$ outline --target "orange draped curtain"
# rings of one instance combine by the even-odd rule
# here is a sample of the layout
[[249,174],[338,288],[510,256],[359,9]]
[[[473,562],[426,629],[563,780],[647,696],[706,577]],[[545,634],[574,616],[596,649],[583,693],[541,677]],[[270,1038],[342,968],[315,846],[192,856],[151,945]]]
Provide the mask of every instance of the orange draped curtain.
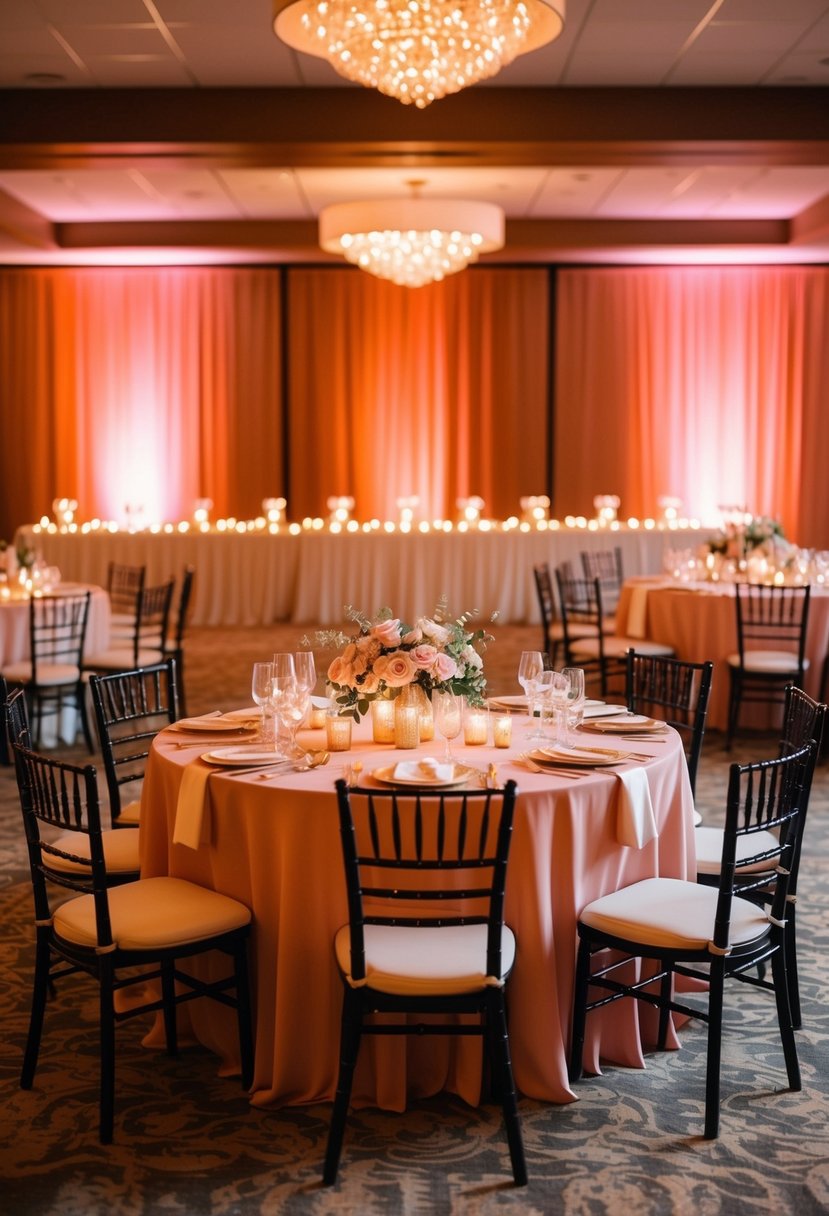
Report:
[[545,270],[478,269],[417,290],[402,289],[356,271],[306,269],[288,270],[288,349],[291,456],[291,503],[297,516],[317,513],[328,495],[354,496],[356,518],[395,519],[397,498],[419,497],[418,515],[426,519],[455,518],[457,497],[479,496],[485,501],[487,514],[499,519],[518,513],[521,495],[544,493],[548,477],[548,275]]
[[55,495],[79,500],[78,518],[125,519],[127,506],[149,522],[190,516],[195,498],[212,498],[218,513],[246,518],[260,513],[262,497],[280,493],[283,469],[279,273],[268,269],[68,269],[6,270],[0,273],[0,399],[3,421],[3,446],[0,455],[0,536],[50,511]]
[[825,467],[829,444],[829,411],[826,407],[826,386],[829,381],[829,270],[821,267],[732,267],[565,270],[558,274],[554,502],[557,512],[592,515],[594,493],[618,494],[623,516],[656,516],[660,497],[680,497],[688,514],[717,523],[720,505],[737,505],[782,519],[787,535],[802,546],[829,548],[829,497]]

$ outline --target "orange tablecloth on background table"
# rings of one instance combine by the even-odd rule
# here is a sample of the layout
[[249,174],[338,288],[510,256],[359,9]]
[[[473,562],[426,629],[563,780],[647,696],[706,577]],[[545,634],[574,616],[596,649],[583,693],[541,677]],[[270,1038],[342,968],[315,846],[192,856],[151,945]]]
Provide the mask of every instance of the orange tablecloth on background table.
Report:
[[[327,767],[260,780],[257,774],[209,776],[203,842],[197,849],[171,843],[183,770],[211,745],[178,748],[187,736],[167,730],[156,739],[144,783],[141,838],[142,874],[183,876],[244,901],[255,914],[251,949],[256,1055],[252,1101],[261,1105],[332,1100],[337,1076],[341,985],[332,954],[334,934],[347,918],[334,781],[352,759],[361,758],[365,773],[416,755],[370,743],[367,724],[359,725],[351,753],[335,753]],[[506,899],[506,917],[518,939],[517,961],[507,989],[515,1082],[525,1096],[558,1102],[571,1100],[566,1068],[578,913],[589,900],[650,875],[689,877],[695,872],[691,791],[679,736],[671,731],[658,742],[619,742],[618,747],[654,755],[645,768],[659,835],[640,849],[620,844],[615,830],[619,781],[608,769],[577,780],[530,772],[513,759],[525,744],[526,718],[514,718],[514,746],[509,752],[488,747],[458,747],[457,758],[482,770],[496,762],[501,780],[517,778],[519,790]],[[362,1050],[354,1085],[354,1102],[401,1110],[407,1099],[449,1089],[474,1104],[480,1098],[481,1048],[475,1040],[368,1038]],[[631,1066],[643,1065],[643,1044],[655,1041],[655,1023],[632,1001],[591,1017],[584,1065],[598,1072],[598,1055]],[[187,1008],[196,1038],[220,1055],[228,1071],[238,1065],[236,1030],[232,1013],[209,1002],[197,1002]],[[422,754],[439,755],[441,743],[421,745]]]
[[[678,658],[693,662],[714,661],[714,671],[707,726],[724,731],[727,726],[729,675],[726,656],[737,651],[735,592],[732,584],[683,584],[668,580],[643,578],[625,580],[617,611],[617,629],[620,634],[635,630],[630,636],[638,636],[672,646]],[[824,587],[812,586],[806,642],[806,654],[810,661],[805,682],[805,691],[814,697],[818,695],[823,660],[829,648],[829,593]],[[746,725],[770,729],[780,721],[780,713],[755,705],[745,707],[740,721]]]

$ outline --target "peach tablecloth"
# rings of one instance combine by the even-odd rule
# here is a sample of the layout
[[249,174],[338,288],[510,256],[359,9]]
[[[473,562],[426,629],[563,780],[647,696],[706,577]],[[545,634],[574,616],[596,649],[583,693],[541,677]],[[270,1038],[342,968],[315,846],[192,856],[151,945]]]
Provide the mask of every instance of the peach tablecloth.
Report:
[[[693,662],[714,661],[714,671],[708,718],[709,728],[725,730],[727,726],[729,675],[726,657],[737,650],[735,594],[733,585],[709,583],[686,585],[670,580],[651,580],[643,577],[625,580],[617,612],[617,630],[672,646],[678,657]],[[805,652],[810,662],[805,681],[805,691],[814,697],[818,695],[823,660],[829,648],[829,590],[815,584],[811,592]],[[741,723],[759,728],[771,728],[779,722],[780,713],[751,704],[742,712]]]
[[[414,755],[370,743],[366,724],[359,725],[352,752],[333,755],[327,767],[299,774],[289,771],[264,781],[256,774],[210,776],[203,843],[196,849],[172,842],[181,775],[212,743],[180,747],[182,733],[163,732],[154,744],[144,784],[141,841],[143,875],[180,875],[242,900],[253,909],[252,969],[254,990],[256,1058],[252,1102],[261,1105],[332,1100],[336,1082],[341,992],[332,946],[335,932],[347,919],[334,780],[359,755],[366,772]],[[694,874],[693,806],[681,744],[673,731],[657,742],[630,742],[628,749],[654,755],[645,767],[658,834],[640,849],[620,844],[617,834],[619,779],[608,769],[577,780],[530,772],[516,763],[527,721],[519,717],[513,723],[519,743],[509,752],[488,747],[457,748],[459,758],[483,770],[494,761],[502,780],[515,776],[520,787],[507,888],[506,915],[518,938],[517,962],[509,983],[510,1030],[516,1082],[525,1096],[559,1102],[572,1100],[566,1069],[578,912],[589,900],[650,875],[685,877]],[[402,1040],[367,1039],[355,1077],[354,1102],[401,1110],[408,1095],[423,1096],[448,1088],[474,1104],[481,1094],[480,1043],[463,1039]],[[584,1063],[597,1072],[599,1055],[630,1066],[643,1066],[642,1039],[651,1045],[656,1033],[648,1015],[627,1002],[591,1019]],[[202,1001],[187,1008],[196,1038],[218,1054],[229,1071],[238,1065],[235,1026],[230,1012]],[[422,753],[438,755],[441,744],[422,745]]]

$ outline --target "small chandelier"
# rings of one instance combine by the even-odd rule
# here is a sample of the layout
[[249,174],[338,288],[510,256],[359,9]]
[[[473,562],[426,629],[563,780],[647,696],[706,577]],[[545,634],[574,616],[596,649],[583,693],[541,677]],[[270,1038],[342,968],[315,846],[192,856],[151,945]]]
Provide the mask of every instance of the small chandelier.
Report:
[[418,108],[496,74],[518,56],[541,47],[558,36],[564,27],[565,0],[273,0],[277,36],[294,49],[327,59],[340,75]]
[[501,249],[504,244],[504,213],[497,205],[473,201],[430,199],[412,197],[330,205],[321,211],[319,219],[319,239],[321,247],[328,252],[341,254],[361,269],[402,286],[417,287],[436,281],[462,270],[482,253]]

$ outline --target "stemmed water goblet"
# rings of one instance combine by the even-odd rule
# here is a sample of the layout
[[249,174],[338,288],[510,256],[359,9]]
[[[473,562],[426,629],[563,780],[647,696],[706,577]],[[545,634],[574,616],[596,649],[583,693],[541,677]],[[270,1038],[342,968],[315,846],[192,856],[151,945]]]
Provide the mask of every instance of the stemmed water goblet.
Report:
[[294,653],[294,665],[297,684],[306,691],[309,695],[313,693],[317,678],[313,651],[305,650]]
[[253,700],[260,708],[260,738],[266,742],[273,742],[272,738],[268,738],[270,733],[268,729],[268,712],[271,707],[272,694],[273,664],[269,662],[255,662],[253,666],[251,691]]
[[450,690],[434,690],[432,696],[432,704],[435,724],[445,743],[445,750],[443,759],[445,763],[452,763],[454,758],[451,748],[451,740],[455,738],[460,734],[462,727],[462,713],[463,699]]
[[563,736],[562,741],[565,746],[572,746],[572,740],[570,732],[580,726],[583,719],[585,703],[585,677],[583,668],[567,667],[561,671],[567,682],[566,703],[563,727]]
[[[296,677],[293,653],[277,653],[273,655],[271,689],[271,705],[276,718],[281,725],[284,721],[282,706],[296,691]],[[280,742],[277,738],[277,751],[281,752]]]
[[534,720],[538,703],[538,681],[544,670],[544,653],[537,651],[524,651],[521,655],[518,671],[518,681],[521,685],[527,698],[528,711],[531,721],[531,737],[536,733]]

